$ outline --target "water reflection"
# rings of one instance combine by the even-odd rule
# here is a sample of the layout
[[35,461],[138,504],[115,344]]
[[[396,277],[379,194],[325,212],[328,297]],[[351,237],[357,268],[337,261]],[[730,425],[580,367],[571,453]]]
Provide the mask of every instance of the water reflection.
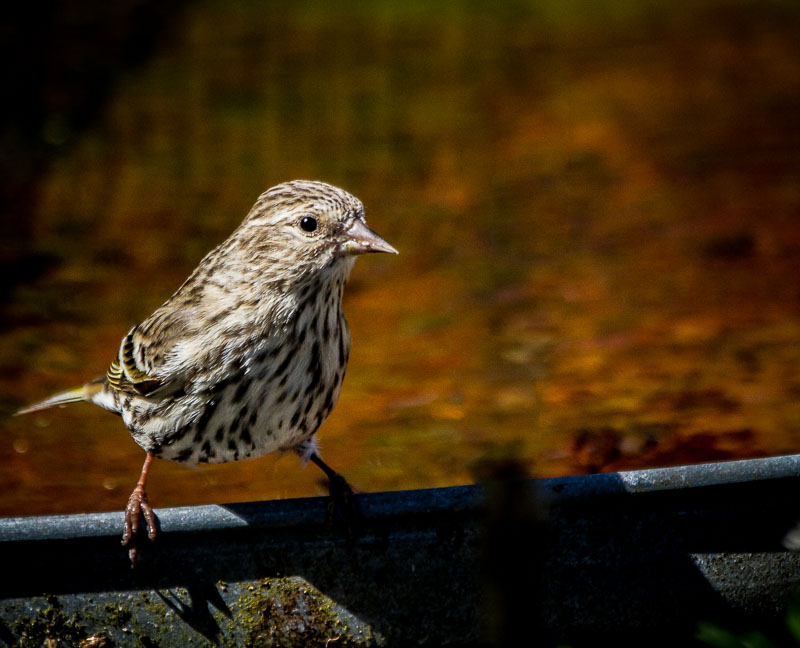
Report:
[[[322,179],[350,190],[364,201],[371,224],[402,251],[401,257],[356,267],[345,305],[355,341],[341,402],[320,435],[325,458],[364,491],[471,482],[470,466],[494,447],[510,442],[545,475],[794,452],[800,435],[800,303],[797,280],[800,62],[795,44],[800,10],[785,3],[653,2],[595,9],[590,3],[427,4],[357,3],[335,9],[314,1],[269,8],[248,2],[208,2],[179,11],[152,55],[132,67],[122,64],[94,118],[64,139],[52,102],[42,132],[15,151],[37,161],[4,184],[5,205],[6,263],[20,276],[3,307],[1,375],[4,411],[103,373],[123,334],[172,293],[207,250],[226,237],[264,188],[295,177]],[[0,514],[119,509],[141,465],[141,452],[115,417],[82,405],[30,417],[2,419]],[[164,464],[152,475],[151,492],[159,506],[320,494],[316,473],[301,471],[293,457],[195,469]],[[69,39],[46,51],[45,67],[70,55]]]

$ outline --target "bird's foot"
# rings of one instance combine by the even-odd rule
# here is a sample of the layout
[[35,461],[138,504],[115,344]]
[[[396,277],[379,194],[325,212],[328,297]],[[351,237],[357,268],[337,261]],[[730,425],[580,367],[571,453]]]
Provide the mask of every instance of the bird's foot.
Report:
[[149,503],[143,486],[137,485],[130,497],[125,512],[122,540],[121,545],[127,547],[132,569],[136,566],[138,554],[140,535],[140,522],[143,518],[147,532],[147,536],[151,541],[155,540],[158,530],[158,520]]
[[328,524],[332,526],[336,524],[342,524],[346,530],[348,539],[352,540],[357,534],[360,515],[356,498],[357,491],[352,487],[340,473],[334,473],[329,476]]
[[327,465],[315,451],[307,458],[324,472],[328,479],[329,494],[328,511],[328,523],[330,527],[337,523],[342,523],[346,530],[348,539],[352,540],[357,533],[360,516],[356,499],[357,492],[346,480],[342,475],[336,472]]

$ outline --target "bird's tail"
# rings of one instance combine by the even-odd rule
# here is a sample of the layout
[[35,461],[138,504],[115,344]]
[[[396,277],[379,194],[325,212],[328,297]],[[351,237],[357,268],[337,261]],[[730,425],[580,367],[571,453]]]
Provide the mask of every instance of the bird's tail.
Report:
[[26,414],[46,409],[51,407],[63,405],[74,402],[83,401],[92,402],[94,396],[98,394],[102,389],[102,383],[98,381],[93,381],[80,387],[56,394],[45,400],[16,411],[16,415]]

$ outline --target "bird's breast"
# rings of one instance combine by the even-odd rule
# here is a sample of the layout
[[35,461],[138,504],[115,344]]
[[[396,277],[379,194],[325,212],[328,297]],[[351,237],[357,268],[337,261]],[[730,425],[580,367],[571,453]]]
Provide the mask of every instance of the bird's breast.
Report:
[[340,393],[350,349],[350,335],[343,313],[325,302],[321,307],[303,310],[291,324],[278,333],[244,344],[226,354],[225,366],[217,371],[201,371],[186,393],[158,412],[158,407],[143,407],[130,428],[138,443],[162,458],[189,463],[219,463],[259,456],[280,450],[288,450],[312,436],[331,413]]

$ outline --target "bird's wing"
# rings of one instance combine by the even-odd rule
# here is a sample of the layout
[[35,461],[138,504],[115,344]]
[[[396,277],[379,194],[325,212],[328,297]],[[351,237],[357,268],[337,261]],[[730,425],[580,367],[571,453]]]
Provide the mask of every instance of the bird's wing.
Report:
[[159,361],[163,355],[153,351],[153,347],[144,343],[136,327],[133,327],[122,341],[117,358],[112,363],[106,374],[106,379],[110,387],[120,392],[132,392],[139,395],[149,397],[165,397],[173,394],[183,389],[185,382],[184,376],[180,374],[166,374],[160,370],[164,363]]

